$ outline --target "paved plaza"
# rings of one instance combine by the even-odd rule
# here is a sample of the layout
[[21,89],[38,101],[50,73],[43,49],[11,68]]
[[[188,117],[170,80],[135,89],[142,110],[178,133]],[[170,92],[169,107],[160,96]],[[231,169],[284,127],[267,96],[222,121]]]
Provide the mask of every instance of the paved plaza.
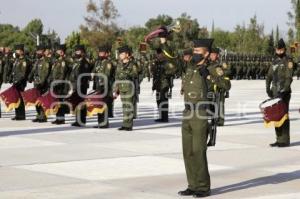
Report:
[[[173,97],[170,101],[170,123],[158,124],[153,121],[157,116],[155,97],[151,90],[151,83],[144,81],[142,84],[138,116],[134,123],[134,132],[121,132],[116,129],[122,125],[120,99],[115,102],[115,118],[110,120],[111,129],[96,129],[90,128],[96,124],[97,118],[89,118],[87,128],[81,128],[69,127],[74,120],[74,116],[67,115],[67,124],[59,126],[50,124],[54,117],[49,118],[49,122],[42,125],[30,122],[35,116],[35,108],[27,109],[27,120],[19,122],[10,120],[14,112],[5,113],[2,104],[2,117],[0,123],[0,199],[176,199],[178,191],[187,188],[186,179],[182,155],[181,134],[181,113],[183,109],[183,100],[179,93],[180,87],[180,81],[176,79]],[[212,184],[212,199],[300,199],[300,81],[294,80],[292,98],[290,106],[291,130],[291,148],[270,148],[268,144],[275,141],[274,128],[264,128],[261,113],[257,105],[268,97],[265,92],[265,81],[256,80],[250,81],[232,81],[232,89],[230,93],[230,97],[226,102],[226,126],[218,128],[217,146],[208,150],[209,166]]]

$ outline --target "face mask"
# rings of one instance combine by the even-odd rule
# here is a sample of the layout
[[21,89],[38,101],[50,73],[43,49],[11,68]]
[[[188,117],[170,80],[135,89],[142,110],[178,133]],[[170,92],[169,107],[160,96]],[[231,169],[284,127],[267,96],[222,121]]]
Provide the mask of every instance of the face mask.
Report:
[[192,58],[192,62],[195,64],[197,64],[206,58],[201,54],[193,54]]
[[81,54],[75,54],[75,58],[80,59],[82,57]]
[[21,57],[20,56],[20,55],[16,53],[15,56],[17,58]]
[[107,57],[105,56],[99,56],[99,59],[102,60],[107,59]]
[[282,54],[276,54],[277,57],[281,58],[285,57],[286,54],[284,53]]
[[38,59],[42,58],[42,54],[36,54],[36,56]]

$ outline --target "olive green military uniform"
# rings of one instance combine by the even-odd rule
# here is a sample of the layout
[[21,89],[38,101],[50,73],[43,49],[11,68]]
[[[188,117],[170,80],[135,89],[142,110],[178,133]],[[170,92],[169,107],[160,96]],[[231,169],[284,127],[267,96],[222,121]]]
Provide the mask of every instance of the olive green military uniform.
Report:
[[138,77],[138,68],[134,62],[130,61],[127,63],[121,63],[119,62],[116,69],[116,77],[115,92],[119,93],[121,97],[123,113],[123,123],[122,127],[128,128],[132,128],[133,127],[134,107],[134,98],[135,92],[134,83],[134,79]]
[[149,83],[151,78],[150,62],[149,58],[147,57],[147,53],[142,52],[140,53],[139,64],[142,66],[143,70],[143,76],[145,79],[146,77]]
[[206,192],[210,190],[210,177],[208,169],[207,157],[206,152],[207,152],[208,124],[207,114],[205,106],[201,105],[201,103],[206,103],[208,99],[207,98],[208,91],[207,88],[207,83],[206,77],[200,76],[199,67],[206,69],[206,65],[198,66],[191,65],[187,69],[186,73],[183,79],[183,90],[185,105],[185,110],[183,111],[182,134],[183,154],[187,178],[188,184],[188,188],[194,191],[201,191]]
[[175,74],[176,70],[176,66],[171,62],[169,62],[165,60],[161,61],[156,61],[155,64],[152,69],[153,79],[153,83],[152,90],[157,92],[156,93],[156,99],[159,112],[159,119],[166,122],[168,121],[168,110],[169,106],[168,101],[169,100],[168,95],[169,91],[171,87],[171,79],[174,74]]
[[224,126],[225,116],[225,98],[230,94],[227,94],[229,91],[231,87],[231,84],[229,76],[228,78],[224,73],[221,77],[218,73],[217,75],[217,68],[221,68],[219,69],[222,70],[222,64],[218,61],[216,61],[209,64],[208,69],[211,76],[211,79],[210,86],[209,90],[214,92],[216,96],[218,94],[220,97],[220,103],[218,109],[218,125],[220,126]]
[[13,56],[12,58],[11,54],[5,54],[5,57],[4,55],[2,62],[3,60],[3,83],[12,83],[12,72],[14,61]]
[[[90,74],[92,70],[91,66],[87,59],[85,57],[81,57],[79,58],[75,58],[70,64],[70,73],[68,76],[73,88],[74,95],[78,96],[78,100],[80,103],[84,101],[85,98],[84,98],[87,93],[87,90],[89,87]],[[74,126],[80,126],[85,125],[86,121],[87,110],[86,106],[81,106],[79,107],[73,107],[76,111],[75,123],[71,124]],[[86,76],[82,76],[82,78],[78,82],[79,77],[83,74]]]
[[[93,89],[97,91],[101,94],[105,94],[104,98],[104,102],[105,102],[107,107],[104,113],[98,114],[98,123],[99,127],[108,127],[109,125],[108,116],[108,112],[113,112],[113,105],[112,107],[113,99],[113,88],[112,88],[114,81],[114,68],[115,68],[111,60],[112,59],[106,58],[108,59],[102,59],[98,58],[94,64],[93,73],[101,75],[102,76],[95,76],[94,79]],[[104,82],[104,77],[105,75],[107,83]]]
[[[21,91],[22,92],[23,92],[27,84],[27,79],[29,71],[30,65],[29,61],[23,56],[23,57],[16,58],[13,65],[12,74],[12,82],[20,94],[21,97]],[[15,110],[16,117],[12,119],[21,120],[25,120],[25,107],[23,99],[21,98],[19,107],[15,109]]]
[[132,56],[131,61],[131,63],[132,61],[137,68],[138,74],[138,75],[134,80],[135,89],[134,102],[134,119],[138,118],[137,117],[137,104],[139,101],[140,89],[140,85],[143,80],[144,72],[144,68],[142,64],[139,61],[135,60]]
[[[273,62],[268,72],[266,80],[266,90],[269,97],[281,97],[284,103],[286,103],[287,107],[289,107],[289,104],[291,96],[291,86],[292,80],[293,64],[292,60],[287,57],[279,58],[278,56]],[[281,127],[277,128],[275,128],[277,140],[277,143],[286,144],[290,144],[290,121],[288,118]]]
[[[70,71],[70,60],[66,57],[59,57],[54,61],[51,72],[49,76],[49,84],[55,82],[52,87],[54,94],[58,96],[59,98],[59,102],[64,102],[65,97],[62,96],[67,96],[68,92],[70,88],[68,83],[62,83],[64,82],[59,83],[59,81],[66,81],[67,76]],[[67,111],[68,107],[63,103],[60,106],[56,115],[56,119],[55,124],[64,123],[65,121],[65,114]]]
[[[47,92],[49,88],[48,79],[49,75],[51,70],[50,59],[45,57],[41,57],[43,58],[37,59],[29,76],[29,81],[34,83],[34,87],[39,90],[41,95]],[[37,114],[35,122],[36,121],[44,121],[47,119],[45,113],[43,109],[40,105],[37,105],[36,108]]]

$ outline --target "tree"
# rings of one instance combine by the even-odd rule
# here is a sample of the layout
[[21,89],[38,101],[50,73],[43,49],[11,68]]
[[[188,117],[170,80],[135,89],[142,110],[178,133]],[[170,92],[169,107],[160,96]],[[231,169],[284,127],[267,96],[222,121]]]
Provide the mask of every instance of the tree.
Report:
[[277,44],[280,38],[279,28],[278,24],[276,28],[275,42]]
[[165,15],[159,15],[155,18],[151,18],[145,23],[146,29],[147,27],[149,31],[153,30],[161,26],[165,26],[169,25],[173,22],[173,18],[171,16]]
[[274,34],[273,29],[269,37],[268,41],[268,45],[267,50],[266,49],[267,54],[272,55],[274,54],[274,45],[275,47],[274,42]]
[[120,30],[114,21],[119,17],[118,11],[114,5],[112,0],[100,0],[98,5],[93,0],[89,0],[86,8],[88,16],[84,17],[86,24],[80,26],[80,34],[81,38],[87,40],[88,42],[94,49],[101,45],[114,42],[120,31]]
[[212,27],[210,36],[213,37],[213,36],[215,32],[215,25],[213,20],[212,25]]

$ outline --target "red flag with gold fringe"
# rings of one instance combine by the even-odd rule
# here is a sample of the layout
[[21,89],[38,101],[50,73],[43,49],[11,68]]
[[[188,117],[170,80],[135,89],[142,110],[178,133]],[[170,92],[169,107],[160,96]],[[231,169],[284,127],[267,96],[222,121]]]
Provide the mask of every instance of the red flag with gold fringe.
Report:
[[70,112],[74,113],[76,109],[77,106],[83,101],[81,97],[79,96],[77,92],[73,92],[70,97],[65,100],[66,101],[64,102],[69,104]]
[[17,87],[13,86],[0,93],[0,97],[5,104],[7,108],[6,109],[7,112],[19,107],[20,105],[21,100],[21,96],[19,92],[16,88]]
[[58,99],[52,95],[52,93],[48,91],[43,95],[38,98],[36,104],[41,106],[42,107],[44,111],[46,116],[52,115],[57,113],[60,105]]
[[37,105],[36,104],[37,99],[41,96],[40,91],[38,89],[34,88],[30,89],[29,89],[23,92],[21,92],[21,95],[23,99],[24,103],[26,107],[33,106]]
[[94,92],[86,96],[85,101],[87,108],[87,116],[91,117],[97,114],[103,113],[106,107],[106,105],[103,99],[103,98],[99,97],[101,96],[100,93],[96,92]]

